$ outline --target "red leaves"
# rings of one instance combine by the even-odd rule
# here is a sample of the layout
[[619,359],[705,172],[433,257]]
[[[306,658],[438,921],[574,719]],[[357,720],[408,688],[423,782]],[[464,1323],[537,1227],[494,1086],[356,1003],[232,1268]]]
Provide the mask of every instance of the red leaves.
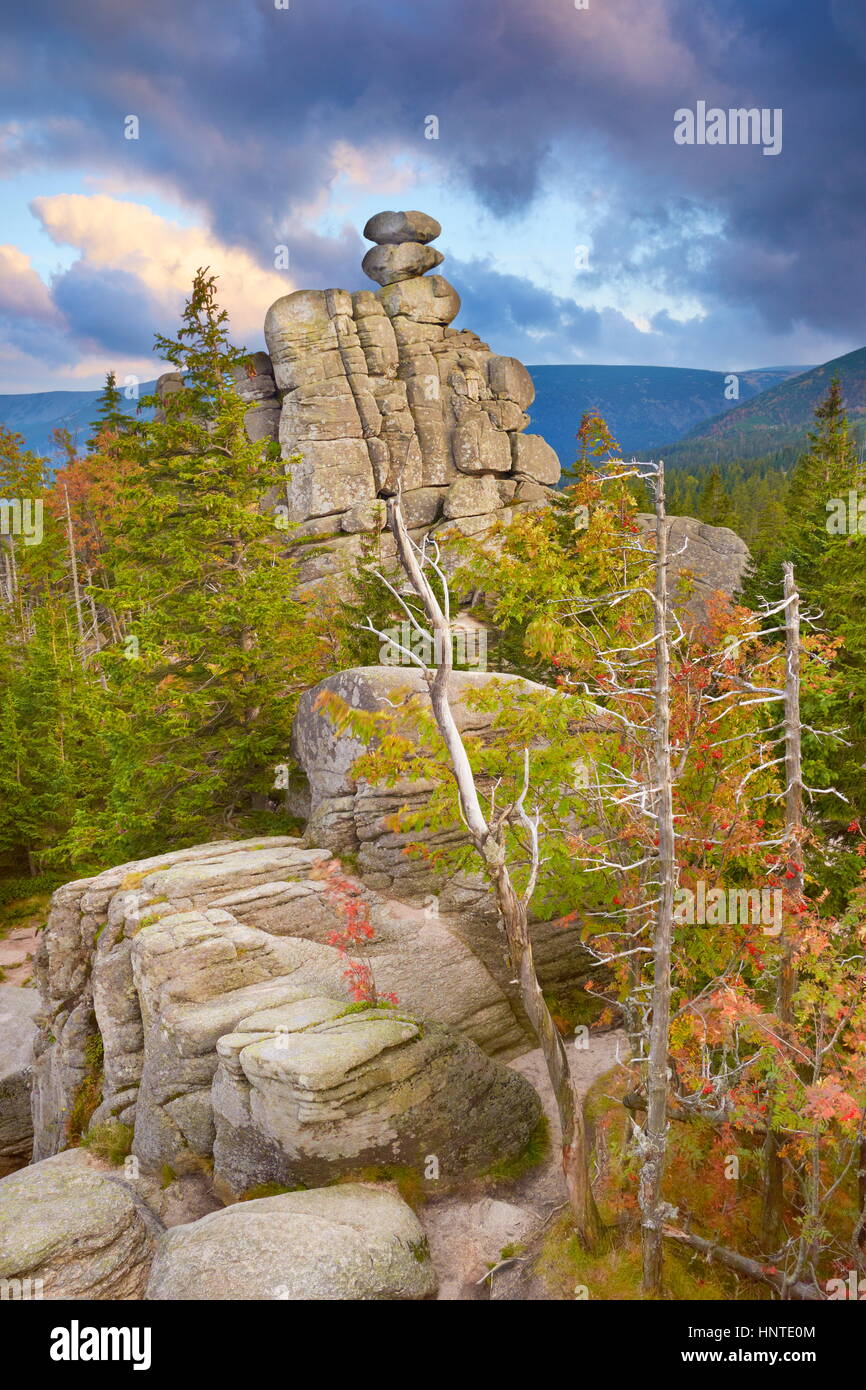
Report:
[[859,1108],[853,1097],[845,1091],[836,1077],[828,1076],[814,1085],[806,1087],[806,1098],[805,1113],[816,1120],[829,1122],[834,1120],[848,1122],[859,1118]]
[[392,994],[379,996],[376,991],[372,968],[368,961],[349,957],[350,947],[362,947],[376,936],[369,918],[368,905],[361,895],[359,884],[342,873],[338,860],[329,860],[319,866],[314,876],[323,881],[327,895],[344,925],[328,933],[326,943],[335,947],[349,960],[343,974],[353,1001],[376,1003],[388,1001],[396,1005],[398,999]]

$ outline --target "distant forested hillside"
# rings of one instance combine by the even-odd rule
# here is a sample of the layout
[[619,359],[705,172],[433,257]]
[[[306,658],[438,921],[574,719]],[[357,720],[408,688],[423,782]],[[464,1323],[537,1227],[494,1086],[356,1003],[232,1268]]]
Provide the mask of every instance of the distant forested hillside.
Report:
[[[8,429],[23,436],[28,449],[50,459],[54,450],[53,429],[60,428],[69,431],[73,444],[82,447],[90,430],[90,423],[97,412],[100,390],[82,391],[52,391],[0,395],[0,423]],[[137,412],[138,399],[126,400],[122,394],[118,409],[124,414],[133,415]],[[155,381],[140,383],[138,387],[139,399],[155,390]]]
[[[533,432],[542,434],[557,451],[566,467],[575,457],[575,438],[583,413],[594,410],[607,421],[613,434],[627,453],[654,452],[720,411],[735,407],[738,401],[726,402],[724,373],[675,368],[564,365],[530,367],[538,394],[531,410]],[[69,430],[74,444],[83,444],[100,395],[96,390],[76,392],[56,391],[0,395],[0,424],[23,436],[29,449],[50,457],[53,447],[52,432],[57,427]],[[739,373],[740,401],[779,383],[805,368],[781,367]],[[123,401],[122,408],[128,414],[135,413],[136,401]],[[153,381],[139,386],[141,397],[153,390]]]
[[667,463],[726,463],[738,459],[755,459],[775,456],[779,467],[793,461],[803,446],[816,408],[825,396],[834,377],[838,376],[853,437],[860,443],[866,431],[866,348],[861,348],[782,382],[774,384],[758,396],[740,403],[735,409],[719,414],[707,423],[698,424],[683,435],[670,432],[666,454]]
[[531,408],[532,430],[543,435],[557,451],[564,466],[571,463],[575,455],[575,437],[583,414],[593,411],[602,417],[626,454],[656,453],[702,422],[807,369],[802,367],[775,367],[738,373],[739,400],[725,400],[727,376],[721,372],[663,367],[558,365],[554,366],[530,366],[538,397]]

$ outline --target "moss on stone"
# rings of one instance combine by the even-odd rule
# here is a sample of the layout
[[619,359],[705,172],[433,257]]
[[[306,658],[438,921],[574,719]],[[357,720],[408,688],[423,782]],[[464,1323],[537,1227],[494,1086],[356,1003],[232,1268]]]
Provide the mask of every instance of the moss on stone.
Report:
[[237,1200],[243,1202],[282,1195],[293,1192],[308,1190],[304,1184],[288,1185],[275,1182],[257,1184],[241,1194]]
[[526,1145],[522,1152],[510,1158],[498,1161],[485,1170],[480,1176],[496,1183],[517,1181],[544,1161],[550,1152],[549,1126],[546,1116],[541,1115]]
[[67,1147],[74,1147],[79,1145],[93,1115],[102,1099],[104,1049],[101,1034],[97,1031],[88,1038],[84,1048],[85,1074],[74,1094],[67,1117],[66,1130]]

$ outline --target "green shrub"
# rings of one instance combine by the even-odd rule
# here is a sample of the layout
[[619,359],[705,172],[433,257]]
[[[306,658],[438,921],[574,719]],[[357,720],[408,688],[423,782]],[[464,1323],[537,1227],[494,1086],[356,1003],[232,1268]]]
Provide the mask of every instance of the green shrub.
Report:
[[33,877],[27,876],[17,876],[0,880],[0,908],[21,900],[28,900],[34,897],[50,894],[67,880],[69,875],[45,872]]

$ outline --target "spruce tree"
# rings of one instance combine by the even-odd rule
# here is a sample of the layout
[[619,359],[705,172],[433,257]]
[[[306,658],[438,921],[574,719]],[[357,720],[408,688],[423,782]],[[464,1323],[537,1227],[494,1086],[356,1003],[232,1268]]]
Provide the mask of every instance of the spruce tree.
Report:
[[87,442],[88,449],[93,451],[99,448],[102,436],[106,433],[119,436],[133,423],[121,407],[122,393],[117,385],[114,370],[109,370],[106,375],[105,383],[97,400],[97,417],[91,424],[92,436]]
[[97,825],[75,829],[78,853],[98,844],[128,856],[227,833],[274,784],[274,767],[288,761],[291,724],[299,692],[320,678],[313,614],[297,599],[295,567],[281,554],[285,539],[260,505],[267,491],[285,476],[271,445],[249,442],[244,429],[245,402],[236,393],[231,371],[245,356],[229,342],[227,314],[218,306],[215,277],[199,269],[177,338],[157,337],[157,351],[184,374],[186,388],[160,403],[161,415],[139,427],[134,442],[137,466],[123,484],[116,523],[107,536],[106,567],[114,578],[113,592],[98,595],[125,616],[123,640],[102,653],[113,694],[126,718],[112,729],[111,790]]
[[729,496],[718,467],[714,466],[708,475],[699,495],[697,506],[697,514],[700,520],[712,526],[730,527],[733,522],[733,512]]
[[786,558],[793,562],[802,592],[808,596],[813,592],[817,597],[824,590],[827,573],[825,564],[830,552],[840,547],[839,533],[831,530],[828,506],[836,499],[847,501],[849,490],[857,488],[862,479],[856,448],[850,430],[838,377],[834,377],[827,395],[815,411],[815,428],[809,433],[809,448],[799,459],[792,473],[786,499],[788,522],[785,534]]

